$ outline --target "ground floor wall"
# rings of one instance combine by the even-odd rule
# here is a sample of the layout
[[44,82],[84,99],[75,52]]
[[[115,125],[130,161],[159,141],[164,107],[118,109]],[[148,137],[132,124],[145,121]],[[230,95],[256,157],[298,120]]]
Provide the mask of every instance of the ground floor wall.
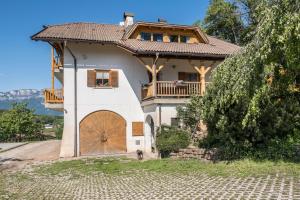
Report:
[[[177,113],[176,109],[179,104],[150,104],[152,105],[143,106],[140,112],[129,105],[77,105],[77,137],[75,137],[74,108],[72,105],[65,105],[65,110],[64,119],[65,123],[60,156],[63,157],[69,157],[76,156],[76,148],[77,150],[77,156],[80,156],[80,122],[87,116],[94,112],[99,111],[110,111],[115,113],[123,117],[126,122],[126,147],[127,153],[133,153],[137,150],[141,150],[145,153],[156,153],[155,141],[157,129],[162,125],[171,125],[171,119],[177,117]],[[132,122],[143,122],[143,136],[133,136],[133,131]]]

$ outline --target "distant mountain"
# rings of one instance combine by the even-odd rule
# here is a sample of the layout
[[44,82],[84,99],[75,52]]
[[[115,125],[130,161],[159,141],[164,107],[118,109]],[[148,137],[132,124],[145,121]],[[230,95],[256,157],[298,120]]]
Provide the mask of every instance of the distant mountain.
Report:
[[6,110],[11,108],[11,104],[14,102],[27,102],[29,108],[34,109],[36,114],[43,115],[64,115],[62,114],[64,113],[55,111],[48,109],[46,109],[43,104],[44,102],[43,90],[29,89],[21,89],[19,90],[13,90],[5,92],[0,92],[0,110]]

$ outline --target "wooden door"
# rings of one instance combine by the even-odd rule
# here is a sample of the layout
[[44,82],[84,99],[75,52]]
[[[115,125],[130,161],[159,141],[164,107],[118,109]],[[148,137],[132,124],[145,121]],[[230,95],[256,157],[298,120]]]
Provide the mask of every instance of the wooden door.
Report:
[[85,117],[80,123],[80,155],[92,155],[110,153],[117,153],[126,152],[126,121],[119,115],[113,112],[109,111],[98,111],[93,113],[92,113]]

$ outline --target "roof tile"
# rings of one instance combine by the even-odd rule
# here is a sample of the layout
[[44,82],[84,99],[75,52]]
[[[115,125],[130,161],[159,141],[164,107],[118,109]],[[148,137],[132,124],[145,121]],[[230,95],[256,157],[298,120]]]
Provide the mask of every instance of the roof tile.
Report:
[[46,41],[53,40],[74,40],[92,42],[110,42],[114,44],[119,45],[132,51],[136,53],[153,53],[157,52],[169,54],[173,53],[179,55],[217,55],[223,57],[234,53],[240,49],[240,47],[236,45],[208,36],[209,44],[200,43],[198,44],[176,43],[157,42],[143,41],[135,39],[122,39],[124,35],[125,31],[124,26],[107,24],[85,23],[68,23],[70,24],[55,25],[49,26],[43,30],[36,34],[32,36],[32,40],[42,40]]

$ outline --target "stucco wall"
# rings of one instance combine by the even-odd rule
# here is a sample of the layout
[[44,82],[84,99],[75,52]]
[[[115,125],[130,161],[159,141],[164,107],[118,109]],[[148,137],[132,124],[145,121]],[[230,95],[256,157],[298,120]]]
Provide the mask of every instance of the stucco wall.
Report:
[[[109,110],[118,113],[127,121],[126,134],[127,152],[133,152],[139,149],[149,152],[151,151],[151,133],[149,133],[149,128],[145,122],[145,132],[144,136],[132,137],[132,121],[141,121],[146,122],[147,115],[153,118],[156,130],[159,120],[159,109],[157,105],[153,105],[142,108],[140,103],[141,99],[141,85],[149,82],[146,69],[136,58],[126,51],[117,47],[109,45],[78,43],[68,43],[67,45],[72,51],[77,59],[77,149],[80,149],[79,136],[79,125],[81,120],[90,113],[100,110]],[[61,157],[65,157],[74,156],[75,137],[74,88],[74,61],[70,54],[66,49],[65,53],[64,68],[64,131],[61,149]],[[87,87],[87,69],[97,69],[118,70],[119,74],[119,87],[106,89],[94,88]],[[178,72],[196,72],[187,60],[171,59],[165,65],[161,72],[160,78],[163,80],[178,80]],[[161,123],[171,125],[171,117],[176,117],[176,105],[161,105]],[[199,66],[200,61],[192,61],[192,63]],[[158,66],[164,62],[164,59],[159,59]],[[145,59],[146,63],[151,63],[150,59]],[[136,145],[136,140],[140,140],[140,145]],[[205,63],[200,63],[206,65],[211,65],[211,62]]]
[[[141,89],[141,84],[148,81],[146,70],[136,59],[125,51],[116,47],[105,45],[92,45],[80,43],[76,44],[69,44],[68,45],[73,52],[77,59],[77,64],[78,68],[77,75],[77,127],[78,127],[81,120],[90,113],[99,110],[109,110],[118,113],[126,120],[127,124],[126,130],[127,136],[127,151],[130,152],[140,149],[144,150],[144,137],[132,137],[131,133],[133,121],[144,121],[144,113],[140,105]],[[64,79],[65,83],[64,88],[64,94],[65,124],[61,152],[61,157],[73,156],[74,152],[74,105],[74,69],[73,59],[67,51],[65,54]],[[104,89],[87,87],[87,69],[113,69],[119,71],[119,87],[117,88]],[[136,140],[140,140],[140,145],[136,146]],[[77,129],[77,138],[79,138],[79,127]],[[78,150],[80,144],[78,142]]]

